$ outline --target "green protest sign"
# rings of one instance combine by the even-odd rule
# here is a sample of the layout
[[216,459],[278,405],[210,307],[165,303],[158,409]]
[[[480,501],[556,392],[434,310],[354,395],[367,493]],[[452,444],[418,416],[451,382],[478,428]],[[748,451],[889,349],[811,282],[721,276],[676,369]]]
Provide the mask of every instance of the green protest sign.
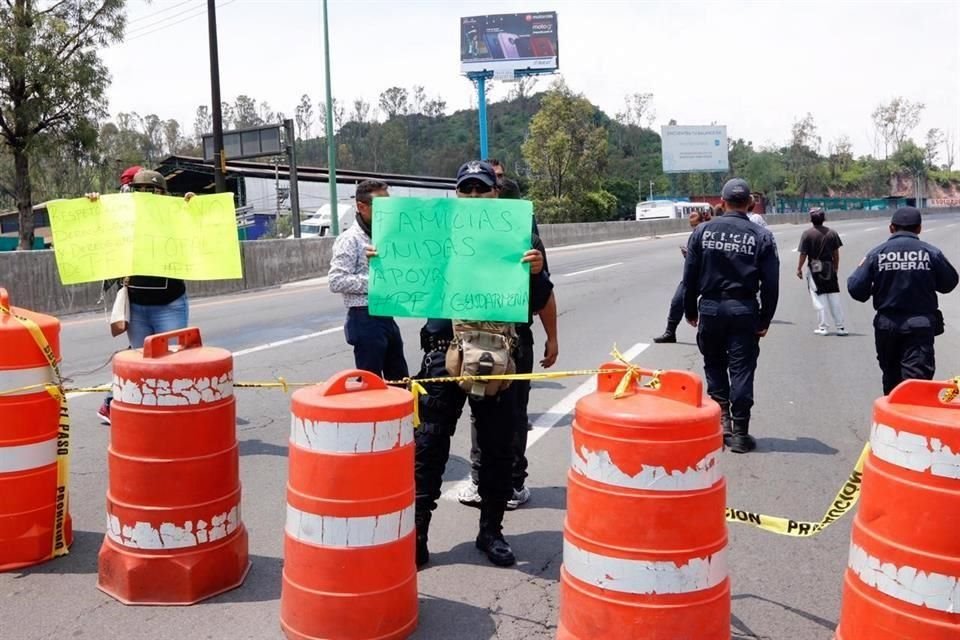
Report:
[[408,317],[443,318],[479,321],[525,322],[528,317],[529,295],[529,265],[521,263],[522,255],[531,248],[532,205],[529,201],[479,198],[385,198],[374,198],[372,233],[379,257],[371,259],[369,281],[369,308],[372,315]]

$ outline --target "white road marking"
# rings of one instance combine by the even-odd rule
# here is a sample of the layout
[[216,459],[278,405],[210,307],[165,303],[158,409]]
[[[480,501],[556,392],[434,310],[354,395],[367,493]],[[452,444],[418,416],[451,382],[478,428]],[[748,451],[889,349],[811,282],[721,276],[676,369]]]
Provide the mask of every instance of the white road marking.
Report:
[[328,283],[328,275],[316,278],[288,283],[280,285],[279,289],[292,289],[305,287],[327,285]]
[[232,356],[237,357],[292,344],[338,332],[343,330],[342,324],[341,326],[333,327],[316,332],[276,341],[237,351],[232,352]]
[[584,274],[598,271],[622,265],[622,262],[614,263],[595,267],[574,272],[563,274],[559,274],[563,277],[571,277]]
[[[537,418],[528,434],[526,450],[527,451],[553,427],[572,411],[579,400],[596,390],[596,377],[591,377]],[[456,500],[460,490],[468,485],[470,480],[469,475],[459,481],[442,495],[443,499]],[[637,343],[623,353],[625,360],[631,361],[638,356],[651,345],[647,343]]]
[[[333,327],[316,332],[301,335],[281,340],[271,342],[232,352],[233,357],[237,357],[288,345],[323,336],[343,330],[343,326]],[[94,392],[73,392],[67,394],[67,398],[71,399],[87,395]]]
[[877,226],[873,227],[871,227],[864,229],[864,232],[869,232],[878,230],[882,228],[883,227]]

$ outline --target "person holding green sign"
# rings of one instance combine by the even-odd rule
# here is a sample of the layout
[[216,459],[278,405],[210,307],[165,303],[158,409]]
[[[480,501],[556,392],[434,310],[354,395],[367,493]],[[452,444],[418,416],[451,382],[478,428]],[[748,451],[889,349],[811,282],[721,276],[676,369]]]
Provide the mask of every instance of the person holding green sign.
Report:
[[394,318],[389,316],[373,316],[369,314],[368,297],[369,265],[364,249],[371,243],[374,197],[389,197],[387,183],[377,180],[365,180],[357,185],[355,193],[357,216],[353,225],[335,240],[328,277],[330,291],[343,295],[344,304],[347,308],[347,317],[344,328],[346,340],[353,348],[356,368],[369,371],[388,380],[401,380],[410,375],[404,355],[401,332]]
[[[428,532],[431,519],[441,493],[442,476],[450,453],[450,443],[465,402],[469,403],[476,425],[478,442],[481,454],[478,487],[482,502],[476,546],[497,566],[509,566],[515,563],[515,554],[502,535],[502,523],[507,502],[512,496],[511,472],[513,461],[512,443],[514,434],[515,406],[514,389],[507,383],[497,380],[484,383],[470,382],[424,382],[426,394],[419,399],[420,428],[415,433],[416,457],[415,465],[416,495],[415,517],[417,565],[422,566],[429,562]],[[507,322],[477,322],[432,318],[421,328],[421,343],[424,353],[419,378],[448,377],[455,366],[475,357],[479,373],[488,364],[493,371],[515,369],[516,332],[514,324]],[[499,191],[497,177],[493,168],[485,162],[471,161],[460,167],[457,176],[457,198],[497,198]],[[530,249],[523,254],[521,261],[530,265],[530,306],[536,310],[545,306],[552,292],[552,285],[543,270],[544,261],[541,251]],[[371,247],[368,253],[376,256],[376,249]]]

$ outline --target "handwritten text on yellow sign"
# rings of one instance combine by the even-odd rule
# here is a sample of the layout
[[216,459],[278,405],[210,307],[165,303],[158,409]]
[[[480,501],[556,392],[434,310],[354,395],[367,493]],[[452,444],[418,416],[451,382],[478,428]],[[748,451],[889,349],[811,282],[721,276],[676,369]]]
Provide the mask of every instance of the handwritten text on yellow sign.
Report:
[[73,284],[134,275],[168,276],[189,280],[208,280],[242,278],[242,268],[233,197],[230,193],[193,197],[188,203],[182,198],[142,193],[108,194],[94,201],[84,198],[48,202],[56,260],[63,284]]

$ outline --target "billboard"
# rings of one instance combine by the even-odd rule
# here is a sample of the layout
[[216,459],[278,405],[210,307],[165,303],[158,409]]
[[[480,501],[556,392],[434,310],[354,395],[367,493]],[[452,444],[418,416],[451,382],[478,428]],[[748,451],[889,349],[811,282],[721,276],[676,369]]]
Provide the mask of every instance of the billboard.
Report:
[[557,17],[555,12],[534,12],[530,13],[504,14],[461,18],[461,69],[462,73],[493,71],[495,79],[514,78],[514,72],[528,70],[540,72],[555,71],[558,67]]
[[663,126],[661,130],[662,144],[662,165],[664,173],[715,172],[725,172],[729,170],[727,133],[726,126]]

